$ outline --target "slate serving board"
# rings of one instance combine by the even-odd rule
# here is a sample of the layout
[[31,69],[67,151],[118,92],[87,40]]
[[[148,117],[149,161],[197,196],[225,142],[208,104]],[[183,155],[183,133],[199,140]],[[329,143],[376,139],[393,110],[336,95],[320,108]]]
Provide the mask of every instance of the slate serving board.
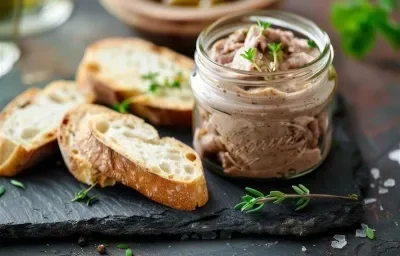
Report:
[[[254,182],[246,181],[229,180],[206,170],[210,198],[206,206],[192,212],[174,210],[151,201],[133,190],[119,185],[112,188],[100,189],[94,188],[90,195],[99,195],[100,200],[90,207],[83,203],[72,203],[71,200],[76,192],[86,186],[77,182],[68,172],[59,153],[16,178],[26,185],[25,190],[12,186],[7,179],[0,178],[0,185],[5,185],[7,192],[0,198],[0,238],[30,238],[67,236],[79,234],[86,235],[159,235],[163,234],[197,236],[208,238],[225,235],[233,232],[304,236],[321,232],[340,227],[349,226],[357,222],[363,210],[361,201],[326,200],[322,201],[314,200],[303,211],[295,212],[291,206],[269,204],[262,213],[255,215],[246,215],[232,209],[244,193],[244,186],[251,186],[266,192],[272,190],[291,191],[291,185],[301,183],[309,187],[312,192],[345,195],[352,193],[361,194],[360,189],[364,185],[363,178],[368,176],[351,132],[343,102],[338,100],[334,123],[334,146],[327,160],[314,172],[304,177],[287,181]],[[174,136],[191,146],[191,130],[175,130],[168,128],[158,128],[162,136]],[[11,85],[0,93],[0,109],[23,88]]]

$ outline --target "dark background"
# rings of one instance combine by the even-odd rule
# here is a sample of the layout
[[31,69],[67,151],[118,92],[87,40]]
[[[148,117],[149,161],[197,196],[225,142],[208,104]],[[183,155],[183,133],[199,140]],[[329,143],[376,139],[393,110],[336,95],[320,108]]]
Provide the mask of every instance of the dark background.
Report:
[[[400,140],[400,70],[400,54],[392,52],[383,41],[379,42],[374,52],[362,62],[347,57],[342,54],[337,36],[330,25],[328,17],[330,0],[286,0],[282,8],[314,20],[331,36],[335,50],[335,66],[339,75],[340,91],[349,105],[352,118],[352,123],[362,155],[370,168],[375,167],[380,170],[381,180],[370,180],[376,186],[367,190],[366,197],[377,198],[377,202],[366,206],[363,222],[376,229],[376,239],[372,241],[365,238],[354,238],[355,229],[340,230],[314,237],[303,238],[285,237],[257,236],[246,237],[233,235],[233,239],[205,240],[207,241],[190,240],[180,241],[179,237],[158,239],[142,237],[104,238],[93,238],[86,247],[82,248],[77,244],[77,236],[67,240],[16,241],[12,243],[3,241],[0,245],[0,255],[13,255],[17,256],[30,255],[98,255],[95,248],[101,242],[108,244],[109,255],[124,255],[124,251],[116,249],[116,244],[123,242],[129,243],[137,255],[290,255],[400,255],[400,201],[398,185],[389,189],[389,194],[378,195],[378,187],[384,179],[393,178],[400,183],[400,163],[388,160],[388,152],[399,148]],[[96,40],[111,36],[132,36],[136,33],[110,15],[94,0],[76,0],[76,7],[72,17],[62,26],[51,32],[21,39],[22,58],[14,70],[0,80],[0,93],[3,84],[22,83],[29,85],[43,78],[71,77],[74,73],[86,46]],[[330,243],[334,234],[346,234],[348,244],[341,250],[331,248]],[[307,248],[306,252],[301,251],[302,246]],[[189,53],[192,49],[181,49]]]

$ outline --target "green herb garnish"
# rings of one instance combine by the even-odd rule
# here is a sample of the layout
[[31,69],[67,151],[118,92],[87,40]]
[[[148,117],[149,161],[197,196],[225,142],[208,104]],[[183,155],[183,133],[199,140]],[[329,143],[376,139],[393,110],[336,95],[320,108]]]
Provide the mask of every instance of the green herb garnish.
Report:
[[317,46],[315,42],[311,39],[308,39],[307,42],[309,47],[312,48],[316,48]]
[[282,61],[283,57],[283,52],[281,47],[282,45],[281,43],[277,44],[275,43],[271,43],[267,45],[270,50],[271,57],[273,58],[273,62],[270,62],[268,69],[271,72],[273,72],[277,70],[279,62]]
[[249,49],[244,52],[245,53],[240,54],[240,56],[252,63],[255,68],[260,72],[262,72],[261,68],[255,63],[255,58],[257,51],[257,49],[255,48],[249,48]]
[[129,107],[132,102],[133,102],[133,98],[128,98],[130,99],[127,99],[118,104],[116,104],[112,105],[112,107],[115,111],[125,114],[129,112]]
[[392,0],[381,0],[374,3],[367,0],[356,0],[358,1],[341,2],[337,2],[332,5],[330,16],[331,16],[331,22],[340,35],[342,47],[346,53],[357,58],[363,58],[374,46],[378,34],[381,34],[389,43],[393,49],[398,50],[400,49],[400,23],[392,19],[392,14],[397,7],[398,9],[398,1]]
[[97,198],[97,196],[91,197],[88,196],[88,192],[93,188],[94,188],[96,184],[93,184],[92,186],[86,189],[82,189],[76,193],[75,192],[75,196],[72,200],[72,202],[87,200],[87,205],[90,206],[90,205],[95,198]]
[[96,195],[97,196],[89,197],[89,199],[87,201],[87,206],[90,206],[93,202],[97,200],[98,196]]
[[132,249],[128,248],[127,250],[126,248],[125,255],[126,256],[134,256]]
[[361,224],[362,229],[365,230],[367,237],[372,240],[374,239],[374,232],[375,230],[370,228],[369,226],[365,224]]
[[234,207],[236,209],[246,213],[255,213],[260,211],[264,208],[265,204],[271,202],[276,204],[280,204],[286,199],[293,199],[297,200],[295,211],[300,210],[306,207],[312,198],[332,198],[352,200],[358,200],[358,196],[356,194],[352,194],[346,197],[344,196],[340,196],[321,194],[310,194],[310,190],[302,184],[297,185],[299,186],[292,186],[293,190],[298,194],[286,194],[280,191],[270,191],[269,194],[265,195],[261,192],[255,189],[247,187],[244,189],[249,193],[242,197],[242,201]]
[[148,72],[150,73],[141,76],[142,79],[145,80],[149,80],[153,81],[155,79],[159,76],[159,73],[155,72]]
[[145,80],[147,80],[151,81],[149,86],[148,91],[154,93],[162,89],[171,88],[181,88],[181,85],[184,81],[184,77],[182,72],[178,72],[175,76],[171,81],[167,78],[165,78],[163,83],[158,82],[156,78],[159,76],[159,73],[153,73],[151,72],[141,77]]
[[117,248],[122,249],[128,249],[129,247],[129,245],[127,244],[119,244],[118,243]]
[[257,22],[260,29],[261,29],[260,34],[261,35],[263,35],[265,30],[269,28],[271,25],[271,23],[260,21],[262,20],[257,19]]
[[14,179],[10,180],[10,183],[15,186],[19,187],[23,189],[25,189],[25,188],[24,184],[16,180],[12,180]]
[[4,186],[0,186],[0,198],[5,192],[6,191]]

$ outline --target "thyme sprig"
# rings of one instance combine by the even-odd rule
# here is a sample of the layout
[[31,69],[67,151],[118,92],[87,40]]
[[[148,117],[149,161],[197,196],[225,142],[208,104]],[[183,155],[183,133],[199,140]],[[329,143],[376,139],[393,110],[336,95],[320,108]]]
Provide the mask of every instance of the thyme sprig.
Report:
[[271,23],[260,21],[262,20],[257,19],[257,22],[260,29],[261,29],[260,34],[261,35],[263,35],[265,30],[269,28],[271,25]]
[[280,42],[279,44],[275,43],[271,43],[267,45],[270,50],[271,57],[273,58],[273,62],[270,62],[268,69],[271,72],[273,72],[277,70],[279,62],[281,62],[283,58],[282,44]]
[[98,196],[89,197],[88,195],[89,191],[95,187],[97,183],[95,184],[86,189],[82,189],[76,193],[75,192],[75,196],[72,200],[72,202],[81,201],[87,200],[87,205],[90,206],[91,204]]
[[372,229],[367,225],[363,223],[362,222],[361,226],[364,231],[365,229],[366,236],[371,240],[375,239],[374,238],[374,233],[375,229]]
[[244,53],[240,54],[240,56],[252,63],[253,66],[260,72],[262,72],[261,68],[259,67],[255,61],[255,57],[257,52],[257,49],[253,47],[254,48],[251,48],[247,49]]
[[296,211],[300,210],[304,208],[308,205],[312,198],[331,198],[353,200],[358,200],[358,196],[355,194],[351,194],[347,196],[341,196],[322,194],[311,194],[309,189],[300,183],[297,187],[295,184],[292,188],[298,194],[287,194],[280,191],[271,191],[266,195],[259,191],[249,187],[244,188],[249,193],[242,197],[242,202],[238,203],[234,208],[243,212],[248,213],[253,213],[260,212],[264,207],[266,203],[271,203],[278,204],[282,203],[285,199],[292,199],[297,200],[295,209]]

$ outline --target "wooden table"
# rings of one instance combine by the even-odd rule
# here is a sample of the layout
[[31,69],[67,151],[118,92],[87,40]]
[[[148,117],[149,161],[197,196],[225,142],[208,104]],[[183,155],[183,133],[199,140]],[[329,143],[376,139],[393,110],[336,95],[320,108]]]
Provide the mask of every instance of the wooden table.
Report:
[[[13,255],[17,256],[28,255],[98,255],[95,248],[101,242],[107,243],[109,255],[124,255],[124,251],[116,249],[116,243],[129,242],[137,255],[289,255],[400,255],[400,201],[398,185],[389,189],[389,194],[378,194],[378,188],[387,178],[393,178],[400,183],[400,163],[388,159],[388,153],[400,148],[400,56],[389,49],[384,42],[379,42],[379,50],[362,62],[348,58],[341,53],[338,39],[330,25],[328,17],[330,1],[317,0],[287,0],[283,6],[285,10],[300,14],[315,21],[331,35],[335,51],[335,63],[339,76],[340,90],[349,105],[358,142],[365,160],[371,168],[378,168],[382,177],[378,180],[370,179],[375,188],[370,187],[366,192],[366,197],[376,198],[378,202],[367,205],[363,222],[376,229],[376,239],[372,241],[365,238],[355,238],[355,229],[341,230],[315,237],[295,238],[263,236],[241,237],[205,241],[193,240],[180,241],[180,238],[147,238],[140,237],[118,238],[93,238],[86,247],[81,248],[77,243],[78,237],[65,240],[19,241],[11,244],[1,243],[0,248],[0,255]],[[72,77],[86,46],[95,40],[111,36],[136,36],[134,32],[110,15],[94,0],[76,1],[76,9],[70,20],[64,25],[52,32],[22,39],[21,44],[23,55],[19,65],[7,75],[0,79],[0,94],[2,84],[23,82],[28,86],[42,80],[60,77]],[[343,250],[332,249],[330,245],[334,234],[346,234],[348,243]],[[181,49],[185,52],[189,52],[193,49]],[[307,249],[302,252],[302,245]]]

